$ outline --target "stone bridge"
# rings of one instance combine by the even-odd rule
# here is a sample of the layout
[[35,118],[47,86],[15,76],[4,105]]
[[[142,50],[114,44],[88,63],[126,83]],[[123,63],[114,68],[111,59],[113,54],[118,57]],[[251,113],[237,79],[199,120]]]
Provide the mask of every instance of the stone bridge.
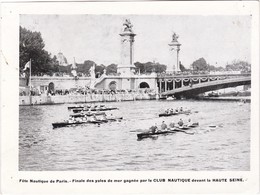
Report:
[[161,97],[170,96],[174,95],[176,98],[185,97],[191,97],[205,92],[210,91],[226,88],[239,86],[244,85],[250,85],[251,83],[251,75],[249,74],[226,74],[224,75],[192,75],[182,76],[162,77],[158,79],[159,93]]

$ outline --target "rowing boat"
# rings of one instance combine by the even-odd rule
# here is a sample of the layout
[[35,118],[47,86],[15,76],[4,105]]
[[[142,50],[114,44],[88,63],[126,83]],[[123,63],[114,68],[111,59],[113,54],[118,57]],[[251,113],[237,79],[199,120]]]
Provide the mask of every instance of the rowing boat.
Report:
[[69,121],[62,122],[52,123],[53,128],[57,128],[71,126],[79,125],[84,124],[99,124],[104,123],[117,121],[121,121],[123,118],[124,117],[121,117],[117,118],[112,118],[104,119],[106,120],[101,119],[90,121],[83,121],[67,122]]
[[[159,130],[159,131],[152,133],[154,132],[149,131],[137,134],[137,138],[140,139],[147,138],[155,135],[168,134],[179,132],[185,132],[186,134],[186,130],[188,130],[196,127],[200,124],[198,123],[192,123],[194,124],[187,126],[189,125],[181,126],[183,127],[178,127],[170,128],[164,131]],[[187,134],[189,134],[188,132]]]
[[166,131],[160,131],[152,133],[153,132],[145,132],[137,134],[137,138],[140,139],[146,138],[156,135],[167,134],[172,133],[176,133],[176,131],[174,130],[168,130]]
[[85,108],[80,108],[72,109],[73,112],[76,113],[84,111],[107,111],[119,109],[115,107],[110,107],[106,108],[102,107],[100,108],[89,108],[91,109]]
[[170,113],[163,113],[159,114],[159,117],[164,117],[176,115],[185,114],[190,114],[191,112],[189,110],[187,111],[176,112]]
[[106,113],[104,112],[93,112],[89,113],[85,113],[73,114],[69,116],[76,118],[81,117],[90,116],[97,115],[95,116],[99,115],[103,115]]
[[[69,106],[68,108],[69,110],[74,109],[81,108],[79,109],[87,108],[91,108],[91,105],[78,105],[74,106]],[[106,105],[99,105],[100,107],[104,107]],[[99,106],[97,105],[94,106],[95,108]]]

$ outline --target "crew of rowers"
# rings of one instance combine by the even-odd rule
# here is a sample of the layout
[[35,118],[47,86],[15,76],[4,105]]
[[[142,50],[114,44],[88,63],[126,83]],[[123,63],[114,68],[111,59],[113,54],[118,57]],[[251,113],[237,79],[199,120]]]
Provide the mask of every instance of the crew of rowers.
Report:
[[99,105],[91,104],[89,105],[76,105],[75,108],[79,107],[80,109],[81,107],[88,108],[95,108],[100,107],[98,108],[105,107],[105,105],[97,104]]
[[188,127],[194,124],[192,123],[191,119],[188,119],[188,123],[185,125],[184,124],[183,120],[181,119],[180,119],[177,124],[177,126],[175,123],[171,122],[169,125],[169,128],[167,125],[164,120],[163,122],[162,120],[161,129],[158,129],[158,127],[156,123],[155,124],[154,126],[150,127],[149,131],[150,130],[153,133],[161,131],[165,131],[169,129],[173,129],[177,127],[178,128],[183,128],[185,126],[188,126]]
[[175,111],[173,108],[169,109],[166,109],[165,112],[167,114],[171,114],[176,113],[183,112],[183,108],[181,106],[180,109],[176,108]]
[[[76,118],[72,116],[70,116],[68,121],[66,122],[70,123],[81,122],[96,121],[107,121],[108,119],[106,113],[105,113],[100,116],[102,117],[97,118],[95,114],[94,114],[91,116],[84,115],[83,117],[78,117]],[[110,116],[112,117],[112,113]]]

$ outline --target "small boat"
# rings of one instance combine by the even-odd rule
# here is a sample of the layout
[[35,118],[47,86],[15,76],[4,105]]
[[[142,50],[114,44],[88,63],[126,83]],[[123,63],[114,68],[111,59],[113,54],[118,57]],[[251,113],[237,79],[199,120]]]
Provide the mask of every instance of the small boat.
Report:
[[187,133],[186,130],[194,128],[200,125],[198,124],[200,123],[192,123],[194,124],[187,126],[189,125],[185,125],[181,127],[178,127],[170,128],[164,131],[160,131],[160,130],[156,132],[152,133],[154,132],[149,131],[137,134],[137,138],[139,139],[148,138],[152,136],[164,134],[170,134],[178,132],[183,132],[189,134],[194,134],[192,133]]
[[117,121],[121,121],[123,118],[124,117],[119,117],[117,118],[109,118],[105,120],[101,119],[90,121],[83,121],[67,122],[69,121],[62,122],[52,123],[53,128],[57,128],[61,127],[72,126],[84,124],[99,124],[104,123]]
[[166,100],[169,101],[175,100],[177,98],[171,97],[167,97]]
[[166,131],[159,131],[154,133],[150,132],[146,132],[137,134],[137,138],[140,139],[146,138],[156,135],[167,134],[172,133],[176,133],[176,131],[174,130],[168,130]]
[[83,111],[106,111],[115,110],[119,108],[113,107],[101,107],[99,108],[88,108],[90,109],[86,108],[80,108],[72,109],[73,112],[76,113]]
[[208,97],[219,97],[219,94],[216,92],[212,92],[208,94]]
[[185,114],[189,114],[192,112],[188,110],[186,111],[177,112],[167,113],[163,113],[159,114],[159,117],[164,117],[176,115]]

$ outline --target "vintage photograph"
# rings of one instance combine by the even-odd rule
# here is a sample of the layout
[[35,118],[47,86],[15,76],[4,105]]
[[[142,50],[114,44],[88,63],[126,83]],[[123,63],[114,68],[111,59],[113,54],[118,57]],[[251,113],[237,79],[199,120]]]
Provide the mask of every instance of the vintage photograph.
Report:
[[78,15],[46,14],[20,14],[19,19],[19,171],[250,171],[251,136],[251,15],[218,15],[214,16],[196,15],[144,15],[82,14]]

